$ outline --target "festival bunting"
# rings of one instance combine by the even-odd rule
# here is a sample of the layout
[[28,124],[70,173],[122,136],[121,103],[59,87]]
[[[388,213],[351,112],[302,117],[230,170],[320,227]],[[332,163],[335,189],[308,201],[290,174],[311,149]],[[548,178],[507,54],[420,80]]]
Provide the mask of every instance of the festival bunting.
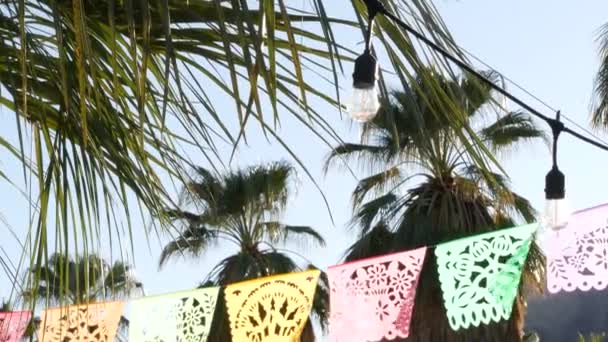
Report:
[[577,289],[584,291],[588,291],[592,289],[601,290],[606,289],[608,285],[608,204],[573,213],[566,227],[560,230],[547,230],[543,232],[543,242],[542,246],[547,258],[547,282],[548,290],[552,293],[562,291],[573,291]]
[[157,296],[147,297],[133,301],[131,305],[129,339],[134,342],[163,341],[161,342],[186,341],[206,342],[209,334],[219,292],[219,287],[213,287]]
[[330,329],[331,341],[338,342],[347,341],[360,342],[387,340],[408,337],[417,284],[427,248],[421,248],[412,251],[382,256],[330,267],[327,272],[330,285]]
[[442,244],[436,247],[436,252],[439,276],[447,313],[451,327],[455,330],[472,326],[478,326],[482,323],[487,324],[491,321],[497,322],[510,317],[520,281],[522,269],[528,254],[533,234],[537,228],[537,223],[470,237]]
[[18,312],[0,312],[0,342],[17,342],[21,340],[26,331],[30,321],[31,317],[31,311],[20,311]]
[[226,287],[225,294],[227,309],[229,315],[232,340],[240,342],[297,342],[309,316],[320,272],[316,270],[280,275],[252,280],[233,284]]
[[43,342],[81,341],[98,342],[110,342],[114,340],[124,305],[124,302],[110,302],[85,305],[56,308],[44,310],[41,315],[41,321],[38,333],[38,341]]
[[[435,247],[440,284],[450,325],[455,330],[510,318],[522,274],[537,223],[446,242]],[[328,273],[330,288],[330,333],[332,341],[368,342],[408,337],[418,282],[428,246],[414,250],[381,256],[330,267]],[[310,314],[320,271],[312,270],[245,281],[227,286],[224,293],[233,342],[298,342]],[[576,213],[566,229],[548,232],[543,241],[548,248],[549,288],[550,292],[607,288],[608,277],[608,205]],[[136,342],[206,341],[209,335],[220,288],[213,287],[137,299],[131,303],[129,339]],[[88,341],[108,342],[114,340],[123,309],[124,302],[112,302],[50,309],[42,312],[38,336],[39,342]],[[0,313],[0,342],[17,342],[28,327],[30,312]]]

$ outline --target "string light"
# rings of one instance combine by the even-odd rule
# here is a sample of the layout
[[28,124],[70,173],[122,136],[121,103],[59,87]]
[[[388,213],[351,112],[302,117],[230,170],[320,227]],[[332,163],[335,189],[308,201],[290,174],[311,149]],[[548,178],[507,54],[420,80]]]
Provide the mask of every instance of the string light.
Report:
[[565,125],[560,120],[560,112],[558,111],[556,115],[556,119],[550,123],[553,137],[552,162],[553,162],[551,170],[547,174],[545,180],[545,195],[546,199],[545,208],[541,222],[545,229],[558,230],[565,228],[571,215],[570,207],[568,202],[565,198],[565,175],[559,169],[557,163],[557,158],[558,138]]
[[368,28],[365,43],[365,51],[355,61],[353,76],[353,92],[348,104],[348,110],[353,120],[360,122],[367,122],[373,119],[376,115],[380,107],[379,97],[377,88],[378,70],[378,66],[376,58],[372,55],[371,48],[371,38],[375,16],[378,13],[368,7]]
[[378,72],[376,58],[371,54],[369,50],[365,52],[355,60],[355,67],[353,75],[353,92],[349,101],[348,108],[350,115],[355,121],[362,122],[367,122],[373,119],[376,115],[380,107],[380,104],[376,84],[377,74]]

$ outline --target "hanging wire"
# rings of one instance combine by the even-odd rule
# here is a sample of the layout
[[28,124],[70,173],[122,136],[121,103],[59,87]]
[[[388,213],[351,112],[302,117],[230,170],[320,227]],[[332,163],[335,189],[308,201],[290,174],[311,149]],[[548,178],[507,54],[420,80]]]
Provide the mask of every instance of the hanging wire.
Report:
[[[495,68],[484,61],[468,50],[458,45],[456,45],[458,48],[474,60],[481,64],[486,68],[496,73],[503,79],[503,88],[507,89],[506,88],[504,81],[508,81],[512,85],[524,93],[537,101],[548,109],[556,113],[558,110],[516,82],[512,79],[506,76]],[[581,125],[561,112],[561,117],[578,128],[602,143],[608,145],[607,141],[601,138],[587,128]],[[415,18],[415,20],[421,20],[416,18]]]
[[[479,63],[489,70],[494,72],[502,78],[503,82],[502,86],[506,92],[505,80],[506,81],[550,110],[554,112],[559,111],[545,101],[537,96],[527,89],[502,73],[465,48],[453,42],[454,46]],[[577,122],[561,112],[561,117],[598,141],[608,146],[608,142],[595,134],[595,133]],[[415,21],[419,23],[424,23],[424,21],[416,16],[408,9],[400,5],[399,9],[412,18]],[[506,95],[503,99],[507,99]]]
[[[445,58],[459,67],[473,75],[496,91],[517,104],[526,110],[531,114],[544,121],[553,128],[558,120],[547,116],[541,113],[517,97],[491,81],[486,77],[463,61],[453,55],[444,48],[440,46],[415,29],[395,15],[389,12],[379,0],[365,0],[368,9],[368,13],[376,13],[381,14],[394,22],[422,42],[434,50]],[[565,132],[582,141],[604,150],[608,152],[608,144],[591,134],[597,140],[587,137],[582,134],[571,129],[562,124],[560,126],[560,132]],[[542,103],[544,102],[521,87],[525,91]],[[548,109],[552,107],[545,103]],[[587,129],[582,129],[588,133]],[[580,127],[577,123],[575,126]]]

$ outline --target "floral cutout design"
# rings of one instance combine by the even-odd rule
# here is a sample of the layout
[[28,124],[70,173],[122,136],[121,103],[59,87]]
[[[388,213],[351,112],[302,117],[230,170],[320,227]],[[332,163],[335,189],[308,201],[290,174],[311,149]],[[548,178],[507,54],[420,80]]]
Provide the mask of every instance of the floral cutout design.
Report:
[[113,342],[116,334],[121,315],[123,311],[124,303],[120,302],[112,302],[108,303],[104,303],[47,309],[42,313],[38,336],[39,342],[63,342],[68,341]]
[[225,296],[233,341],[244,342],[297,342],[308,318],[311,309],[320,271],[316,270],[282,275],[247,281],[227,286]]
[[548,290],[553,293],[564,291],[570,292],[578,289],[584,291],[595,290],[605,290],[608,286],[608,204],[577,212],[573,214],[567,227],[558,231],[547,230],[543,234],[543,249],[547,257],[547,280]]
[[132,302],[131,312],[130,341],[137,342],[205,342],[208,338],[219,292],[219,287],[212,287],[139,299]]
[[327,270],[331,291],[330,300],[330,329],[331,341],[336,342],[349,341],[358,342],[379,341],[385,339],[389,340],[408,337],[417,284],[426,253],[426,248],[421,248],[416,250],[367,259],[331,267]]
[[498,322],[511,316],[513,304],[516,297],[523,267],[527,257],[533,235],[537,228],[536,224],[522,226],[457,240],[437,246],[435,252],[437,257],[438,269],[445,306],[451,327],[455,330],[472,326],[478,326],[482,323]]
[[20,341],[26,331],[30,321],[31,316],[31,312],[27,311],[22,311],[18,312],[0,312],[0,342],[16,342]]

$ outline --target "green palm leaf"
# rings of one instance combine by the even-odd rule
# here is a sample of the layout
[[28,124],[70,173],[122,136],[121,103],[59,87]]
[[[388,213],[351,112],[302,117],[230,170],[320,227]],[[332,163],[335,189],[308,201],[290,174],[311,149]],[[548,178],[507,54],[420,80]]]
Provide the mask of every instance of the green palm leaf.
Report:
[[535,125],[530,116],[522,112],[513,112],[499,118],[493,123],[485,127],[480,131],[480,135],[484,141],[488,143],[495,151],[505,148],[512,148],[518,143],[522,143],[537,139],[542,139],[548,142],[548,137],[545,131],[540,129]]
[[[185,145],[204,158],[205,167],[216,172],[225,165],[218,146],[226,144],[236,149],[246,138],[248,124],[257,124],[299,162],[297,151],[286,144],[277,128],[281,118],[289,115],[328,146],[341,142],[327,118],[313,105],[318,98],[337,113],[341,111],[338,81],[342,63],[352,61],[355,52],[340,45],[335,29],[357,32],[365,14],[361,1],[352,0],[355,18],[331,18],[326,11],[327,1],[313,0],[311,8],[291,9],[286,2],[231,0],[91,1],[27,1],[0,1],[0,103],[16,114],[16,139],[1,146],[23,166],[23,179],[34,195],[29,200],[38,204],[31,231],[30,269],[49,258],[50,236],[56,236],[59,251],[89,253],[103,235],[115,237],[119,234],[133,246],[132,215],[152,216],[163,225],[171,221],[165,209],[177,206],[168,188],[169,184],[187,185],[191,180],[186,176],[193,166],[182,150]],[[412,87],[429,105],[430,113],[459,129],[454,135],[469,151],[476,165],[487,166],[492,157],[466,124],[466,115],[460,111],[446,111],[442,109],[456,108],[447,92],[426,68],[432,63],[425,50],[417,48],[406,33],[386,20],[379,20],[376,48],[384,50],[390,58],[385,66],[405,82],[420,78],[426,88]],[[433,6],[424,0],[384,2],[397,15],[413,15],[412,22],[422,21],[420,28],[451,51],[458,52]],[[322,81],[327,79],[336,93],[329,96],[318,90]],[[233,106],[218,106],[224,96],[233,99]],[[129,229],[123,233],[118,222],[124,219]],[[436,71],[451,76],[446,67]],[[226,202],[221,210],[230,210],[231,203]],[[307,176],[311,172],[301,163]],[[28,172],[35,181],[30,185]]]

